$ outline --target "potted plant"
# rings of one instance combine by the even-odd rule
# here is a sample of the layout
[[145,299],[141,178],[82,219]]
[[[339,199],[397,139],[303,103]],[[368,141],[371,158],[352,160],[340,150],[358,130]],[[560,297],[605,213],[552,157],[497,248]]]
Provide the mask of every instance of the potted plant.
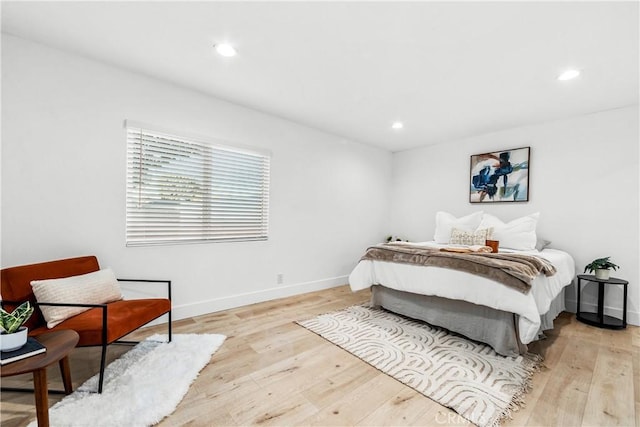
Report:
[[16,350],[21,347],[26,343],[27,339],[28,328],[23,326],[33,313],[34,309],[28,300],[19,306],[11,313],[9,313],[0,307],[0,350],[4,352]]
[[610,261],[610,257],[606,257],[602,258],[599,258],[586,265],[584,270],[585,274],[587,271],[591,272],[595,272],[596,278],[605,280],[609,279],[610,269],[617,270],[619,266]]
[[398,242],[402,241],[404,242],[408,242],[408,240],[404,239],[401,238],[397,236],[389,235],[388,237],[387,235],[386,242],[389,243],[394,241]]

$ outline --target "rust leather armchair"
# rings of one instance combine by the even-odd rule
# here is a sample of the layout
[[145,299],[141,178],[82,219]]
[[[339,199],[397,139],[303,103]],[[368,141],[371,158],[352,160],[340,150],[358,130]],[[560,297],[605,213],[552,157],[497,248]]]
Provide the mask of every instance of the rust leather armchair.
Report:
[[[168,337],[171,342],[171,280],[151,280],[117,279],[120,281],[164,283],[167,287],[167,298],[156,298],[120,300],[104,304],[78,304],[71,301],[60,303],[37,302],[31,287],[31,281],[36,280],[56,279],[86,274],[100,270],[97,258],[93,256],[80,257],[6,268],[1,270],[0,291],[2,298],[2,304],[5,309],[12,310],[21,303],[28,300],[37,308],[26,324],[29,329],[29,336],[36,336],[45,332],[66,329],[73,329],[80,335],[77,347],[98,346],[102,347],[98,391],[102,393],[107,346],[115,342],[132,343],[128,341],[119,341],[120,339],[144,325],[166,314],[168,315]],[[48,328],[39,306],[60,306],[90,307],[88,310],[69,318],[52,328]]]

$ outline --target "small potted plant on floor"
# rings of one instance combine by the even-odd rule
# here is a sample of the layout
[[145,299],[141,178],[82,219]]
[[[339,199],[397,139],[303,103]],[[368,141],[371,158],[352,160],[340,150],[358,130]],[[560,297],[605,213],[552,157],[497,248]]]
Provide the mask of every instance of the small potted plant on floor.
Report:
[[619,266],[610,261],[610,257],[606,257],[602,258],[596,259],[585,266],[584,272],[595,272],[596,278],[605,280],[609,279],[610,273],[610,269],[617,270]]
[[28,301],[27,301],[18,306],[11,314],[0,307],[0,350],[4,352],[16,350],[21,347],[26,343],[27,339],[28,328],[23,326],[33,313],[34,309]]

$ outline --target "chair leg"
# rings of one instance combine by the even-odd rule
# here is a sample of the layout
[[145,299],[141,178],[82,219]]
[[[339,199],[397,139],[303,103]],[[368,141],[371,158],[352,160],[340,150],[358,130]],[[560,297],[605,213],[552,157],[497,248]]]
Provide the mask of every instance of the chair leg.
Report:
[[171,311],[169,311],[168,314],[168,342],[171,342],[172,340],[172,324]]
[[101,357],[100,368],[100,372],[98,389],[98,393],[102,393],[104,377],[106,358],[107,344],[103,342],[102,346]]

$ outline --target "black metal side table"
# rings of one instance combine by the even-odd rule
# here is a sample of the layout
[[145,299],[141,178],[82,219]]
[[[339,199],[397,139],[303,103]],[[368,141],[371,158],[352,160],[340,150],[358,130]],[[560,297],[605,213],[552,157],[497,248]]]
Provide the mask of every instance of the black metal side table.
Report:
[[[576,318],[584,323],[598,327],[612,329],[624,329],[627,325],[627,289],[628,281],[616,278],[600,279],[593,275],[586,275],[582,274],[577,276],[577,307]],[[622,285],[624,289],[623,312],[623,318],[621,319],[612,316],[604,315],[604,295],[605,285]],[[581,280],[598,283],[598,300],[596,313],[588,312],[582,312],[580,307],[581,295]]]

